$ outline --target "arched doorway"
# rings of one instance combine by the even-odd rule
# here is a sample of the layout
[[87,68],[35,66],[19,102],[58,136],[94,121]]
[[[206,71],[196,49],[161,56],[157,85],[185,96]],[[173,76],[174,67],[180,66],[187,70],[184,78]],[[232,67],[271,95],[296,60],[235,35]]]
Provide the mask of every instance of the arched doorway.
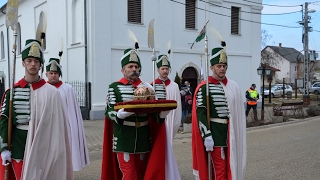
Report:
[[193,67],[188,67],[183,71],[182,75],[182,79],[181,81],[182,85],[183,85],[185,81],[189,81],[190,83],[191,88],[192,92],[192,94],[193,94],[198,84],[198,75],[197,70]]

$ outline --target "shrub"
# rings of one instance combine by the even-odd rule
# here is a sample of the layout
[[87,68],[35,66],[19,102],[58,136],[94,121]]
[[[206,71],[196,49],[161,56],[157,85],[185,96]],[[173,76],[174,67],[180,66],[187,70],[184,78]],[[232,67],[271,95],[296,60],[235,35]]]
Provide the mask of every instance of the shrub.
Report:
[[176,75],[174,81],[175,82],[178,84],[180,90],[181,88],[181,79],[178,74],[178,72],[176,72]]
[[306,111],[309,117],[310,115],[311,117],[314,116],[319,116],[320,114],[320,106],[314,105],[312,105],[308,107]]
[[190,112],[186,117],[185,115],[184,122],[184,123],[188,124],[192,123],[192,115]]

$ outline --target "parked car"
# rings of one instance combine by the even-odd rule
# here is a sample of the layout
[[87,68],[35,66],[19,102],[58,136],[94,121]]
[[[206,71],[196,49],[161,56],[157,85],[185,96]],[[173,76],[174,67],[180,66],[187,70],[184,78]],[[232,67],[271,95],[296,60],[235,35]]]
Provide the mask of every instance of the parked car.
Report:
[[260,91],[262,95],[262,92],[267,90],[269,89],[265,88],[262,87],[261,86]]
[[[277,84],[272,87],[271,88],[271,97],[281,97],[283,94],[283,84]],[[293,90],[292,87],[289,85],[284,85],[285,94],[286,96],[288,92],[291,92],[292,94]],[[264,95],[265,97],[269,97],[269,90],[265,90],[267,91],[264,91]]]
[[319,95],[320,91],[320,82],[317,82],[312,85],[310,90],[309,91],[309,92],[314,94]]

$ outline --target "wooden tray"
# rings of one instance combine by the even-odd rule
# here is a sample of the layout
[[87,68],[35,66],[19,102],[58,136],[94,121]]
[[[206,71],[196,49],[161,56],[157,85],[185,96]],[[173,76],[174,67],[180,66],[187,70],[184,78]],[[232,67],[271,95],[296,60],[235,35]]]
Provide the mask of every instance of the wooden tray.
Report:
[[117,111],[123,108],[124,108],[125,111],[130,112],[135,112],[136,114],[147,113],[157,113],[162,111],[166,111],[174,109],[176,109],[177,105],[177,102],[174,100],[132,100],[134,101],[119,102],[115,104],[114,109],[115,110]]

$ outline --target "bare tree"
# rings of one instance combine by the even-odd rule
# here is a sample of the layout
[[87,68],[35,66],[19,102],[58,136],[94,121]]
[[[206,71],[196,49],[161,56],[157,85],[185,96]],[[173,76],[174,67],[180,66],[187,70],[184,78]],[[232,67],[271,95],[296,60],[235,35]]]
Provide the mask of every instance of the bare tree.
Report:
[[[316,61],[310,61],[309,64],[308,75],[308,79],[311,81],[315,81],[314,74],[315,76],[318,66],[317,68],[317,64]],[[301,78],[302,80],[304,77],[304,62],[300,60],[301,61],[297,61],[297,71],[296,78],[299,79]]]
[[272,35],[267,32],[267,30],[263,29],[261,29],[261,49],[265,48],[267,45],[268,41],[272,39]]
[[[271,40],[273,36],[270,34],[269,34],[267,30],[263,29],[261,29],[261,49],[262,47],[261,56],[261,63],[264,64],[274,67],[275,67],[279,64],[279,60],[281,59],[278,53],[274,52],[272,49],[268,48],[267,44],[269,40]],[[274,44],[274,43],[275,42],[271,43]]]
[[264,48],[261,52],[261,62],[262,64],[266,64],[273,67],[277,67],[282,59],[281,56],[272,49],[267,46],[267,47]]

